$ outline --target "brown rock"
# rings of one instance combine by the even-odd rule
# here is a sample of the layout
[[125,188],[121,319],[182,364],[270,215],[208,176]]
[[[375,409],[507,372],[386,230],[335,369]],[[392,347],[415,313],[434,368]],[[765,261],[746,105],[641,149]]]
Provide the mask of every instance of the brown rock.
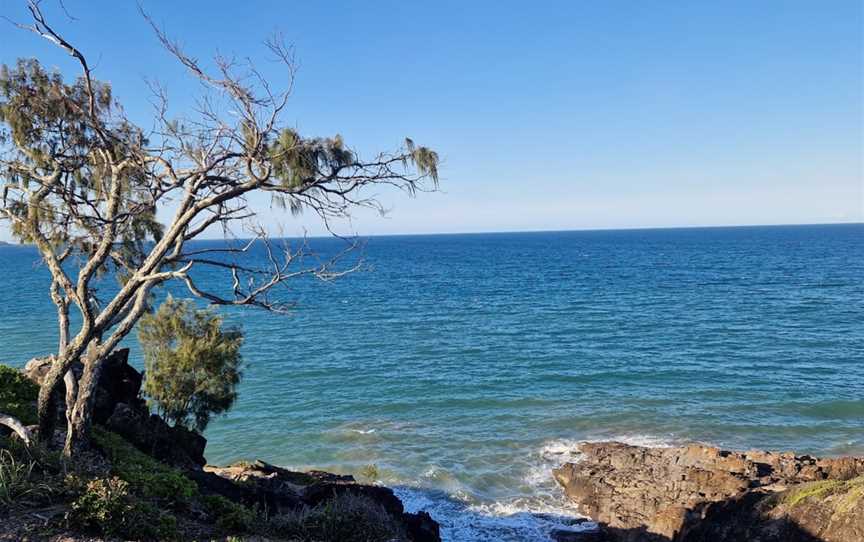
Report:
[[[860,527],[855,530],[857,507],[864,506],[864,482],[843,490],[847,481],[864,474],[864,458],[820,459],[808,456],[760,451],[734,452],[697,444],[674,448],[645,448],[613,442],[600,443],[586,443],[581,446],[582,458],[578,463],[568,463],[554,471],[555,478],[564,488],[567,495],[591,518],[605,525],[616,540],[637,541],[706,541],[721,542],[725,540],[808,540],[812,533],[822,533],[824,541],[853,542],[864,540],[864,513],[860,517]],[[784,507],[776,495],[787,495],[810,482],[818,484],[837,481],[836,493],[847,495],[847,501],[840,514],[822,501],[808,502],[806,506]]]

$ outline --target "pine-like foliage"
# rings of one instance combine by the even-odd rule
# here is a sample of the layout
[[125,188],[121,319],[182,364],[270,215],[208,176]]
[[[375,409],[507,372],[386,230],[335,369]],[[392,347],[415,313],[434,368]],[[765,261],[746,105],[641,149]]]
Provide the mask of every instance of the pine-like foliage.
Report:
[[144,350],[145,362],[145,377],[144,390],[159,413],[170,422],[200,431],[205,429],[213,415],[224,413],[231,408],[237,396],[236,387],[240,383],[242,358],[240,352],[244,334],[239,329],[224,329],[221,317],[208,309],[197,309],[192,301],[168,298],[155,313],[143,316],[139,323],[139,340]]

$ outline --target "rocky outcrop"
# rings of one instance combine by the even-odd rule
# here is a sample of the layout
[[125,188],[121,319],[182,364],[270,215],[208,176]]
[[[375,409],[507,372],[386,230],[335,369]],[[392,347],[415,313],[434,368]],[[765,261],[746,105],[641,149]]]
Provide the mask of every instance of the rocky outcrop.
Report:
[[348,494],[365,497],[381,506],[388,514],[401,522],[412,542],[440,542],[439,525],[426,512],[406,513],[402,503],[388,487],[358,484],[352,476],[338,475],[319,471],[295,472],[260,461],[252,463],[243,462],[227,467],[208,466],[193,476],[203,494],[216,494],[241,503],[252,505],[276,515],[304,507],[314,507],[334,498]]
[[207,463],[204,454],[207,440],[196,432],[188,430],[180,426],[170,426],[159,416],[151,413],[144,402],[139,399],[128,403],[119,403],[115,405],[113,413],[104,423],[107,428],[125,438],[140,450],[165,463],[185,469],[199,469]]
[[582,444],[580,462],[566,464],[554,471],[555,478],[585,514],[604,525],[608,539],[626,541],[722,542],[735,540],[857,542],[864,539],[864,477],[864,458],[821,459],[808,456],[758,451],[735,452],[699,445],[670,448],[647,448],[612,442]]
[[[119,403],[127,403],[138,398],[142,382],[142,374],[128,364],[129,350],[124,348],[114,351],[105,359],[95,399],[94,412],[94,419],[97,423],[104,424],[113,412],[115,406]],[[23,374],[37,385],[41,385],[53,362],[54,357],[32,358],[22,370]],[[55,403],[58,409],[58,420],[65,419],[64,413],[65,405],[64,401],[65,387],[62,381],[58,389]],[[71,368],[77,379],[81,378],[84,368],[82,362],[75,362]]]
[[[129,349],[120,349],[111,353],[105,360],[95,396],[94,421],[123,436],[142,451],[168,464],[187,469],[198,469],[206,463],[203,453],[206,445],[206,439],[199,434],[180,427],[171,426],[158,416],[151,414],[141,395],[143,375],[128,363]],[[31,359],[24,367],[23,374],[40,386],[51,365],[53,357]],[[65,390],[62,382],[55,403],[58,409],[58,428],[65,428]],[[83,371],[83,365],[77,361],[71,369],[79,379]]]
[[[195,481],[203,495],[219,495],[235,502],[275,515],[308,507],[312,508],[332,499],[348,494],[365,497],[378,505],[401,526],[412,542],[440,542],[439,525],[426,512],[406,513],[401,502],[388,487],[357,484],[353,477],[315,471],[303,473],[290,471],[264,462],[240,463],[227,467],[204,467],[206,439],[195,432],[169,425],[160,417],[151,413],[141,395],[142,374],[128,364],[128,349],[115,351],[106,361],[96,394],[95,421],[123,437],[143,452],[163,462],[183,469],[186,476]],[[28,361],[23,373],[39,385],[52,364],[52,358],[41,358]],[[57,400],[60,428],[65,426],[63,394],[66,390],[60,389]],[[84,369],[79,363],[72,367],[79,378]]]

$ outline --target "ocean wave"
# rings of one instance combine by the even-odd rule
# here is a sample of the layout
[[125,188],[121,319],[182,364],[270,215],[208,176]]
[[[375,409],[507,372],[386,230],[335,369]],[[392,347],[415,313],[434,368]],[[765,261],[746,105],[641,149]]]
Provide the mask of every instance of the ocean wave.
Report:
[[464,499],[451,496],[444,492],[413,487],[400,486],[393,488],[397,496],[403,501],[406,511],[413,512],[424,510],[440,523],[442,540],[446,542],[482,542],[486,541],[515,542],[549,542],[552,531],[557,530],[579,531],[596,529],[596,525],[587,521],[574,510],[515,501],[506,503],[471,504]]
[[[465,486],[457,488],[453,482],[457,477],[438,466],[432,466],[425,470],[417,484],[403,484],[394,486],[394,490],[410,513],[425,509],[440,525],[444,542],[484,542],[489,541],[550,542],[553,530],[583,531],[596,529],[596,524],[587,520],[566,498],[552,476],[552,470],[565,463],[579,461],[581,454],[579,448],[582,443],[609,440],[650,447],[667,447],[676,443],[673,439],[650,435],[632,435],[620,435],[591,439],[558,439],[545,442],[521,465],[514,468],[523,471],[518,479],[522,485],[515,493],[522,493],[509,498],[492,502],[484,502],[476,497]],[[430,482],[436,489],[429,488]]]

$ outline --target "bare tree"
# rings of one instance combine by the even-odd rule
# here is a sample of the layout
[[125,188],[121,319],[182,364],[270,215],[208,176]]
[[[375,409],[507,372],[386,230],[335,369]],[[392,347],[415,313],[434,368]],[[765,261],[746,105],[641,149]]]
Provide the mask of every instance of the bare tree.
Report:
[[[85,56],[48,23],[37,0],[27,3],[33,21],[17,25],[48,40],[72,56],[80,66],[81,76],[71,84],[33,60],[19,60],[15,67],[3,67],[0,76],[0,165],[3,184],[0,216],[19,240],[35,244],[52,278],[49,294],[57,309],[60,343],[39,393],[39,439],[48,440],[53,433],[54,393],[65,376],[67,384],[67,456],[88,443],[94,394],[104,360],[146,312],[151,291],[169,281],[181,281],[192,295],[218,305],[250,305],[277,312],[287,309],[272,290],[303,274],[331,280],[357,267],[337,264],[340,255],[312,265],[304,263],[309,247],[290,248],[269,238],[261,226],[253,226],[253,242],[198,249],[187,244],[215,226],[230,235],[232,224],[255,224],[256,213],[247,196],[267,192],[275,203],[294,213],[311,209],[326,225],[360,207],[382,208],[367,188],[389,185],[410,193],[437,187],[437,154],[406,139],[402,148],[364,161],[339,138],[304,138],[282,121],[296,70],[291,49],[277,39],[266,43],[290,76],[288,88],[276,91],[251,62],[217,57],[212,71],[186,53],[142,12],[165,49],[206,89],[193,115],[181,120],[169,119],[166,93],[154,85],[156,107],[153,130],[145,131],[128,120],[106,84],[94,79]],[[206,289],[194,280],[192,269],[218,267],[230,276],[230,294]],[[100,300],[96,285],[101,275],[117,276],[120,286],[114,294]],[[266,253],[266,266],[246,257],[254,246]],[[85,369],[77,385],[70,369],[80,359]],[[80,328],[70,331],[70,308],[80,313]],[[160,209],[174,212],[165,225],[156,219]]]

